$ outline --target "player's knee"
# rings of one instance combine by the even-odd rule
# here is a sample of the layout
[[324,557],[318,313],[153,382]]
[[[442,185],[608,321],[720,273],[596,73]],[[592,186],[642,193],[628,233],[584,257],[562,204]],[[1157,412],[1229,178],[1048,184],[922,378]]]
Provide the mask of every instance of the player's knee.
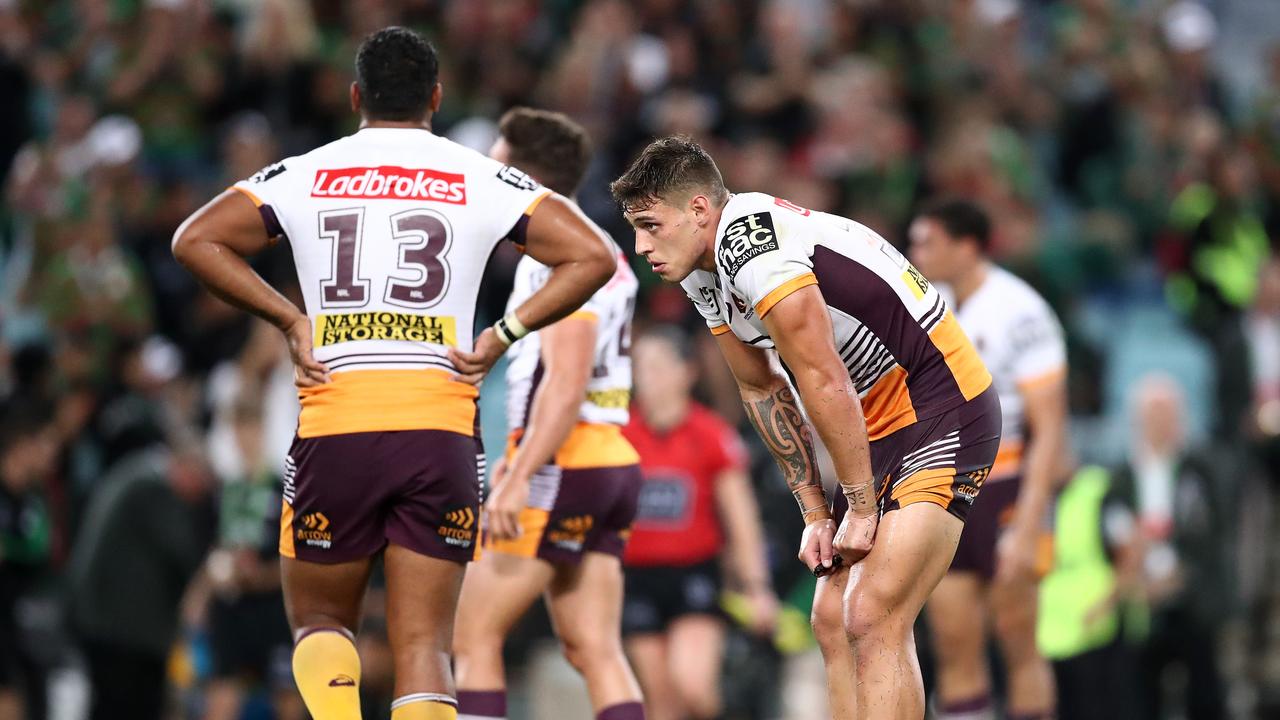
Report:
[[948,615],[941,617],[934,617],[930,625],[935,653],[942,663],[957,662],[981,662],[981,657],[983,642],[983,626],[980,616],[956,615]]
[[842,649],[848,642],[844,627],[843,612],[838,602],[815,603],[812,610],[810,620],[815,638],[824,656],[833,650]]
[[901,632],[902,619],[893,605],[871,591],[855,592],[849,596],[844,608],[843,623],[846,638],[855,650],[870,640],[880,640]]
[[497,655],[501,657],[503,642],[503,638],[494,633],[486,632],[486,629],[478,624],[456,625],[452,639],[452,652],[457,661],[464,662],[472,658]]
[[584,675],[595,669],[605,667],[608,663],[620,660],[623,656],[621,647],[617,639],[598,633],[583,632],[563,635],[560,641],[566,661],[580,673]]

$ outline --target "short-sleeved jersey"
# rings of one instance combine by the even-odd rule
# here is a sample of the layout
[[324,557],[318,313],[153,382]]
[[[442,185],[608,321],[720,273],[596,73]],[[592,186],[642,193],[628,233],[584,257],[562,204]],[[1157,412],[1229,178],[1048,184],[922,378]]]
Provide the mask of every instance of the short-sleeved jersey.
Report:
[[833,326],[834,344],[861,399],[870,439],[877,440],[913,423],[947,412],[988,389],[992,379],[940,294],[891,244],[867,227],[846,218],[804,209],[760,192],[733,195],[725,207],[717,231],[715,251],[716,272],[695,271],[681,284],[714,334],[733,332],[740,341],[756,347],[774,347],[762,320],[785,296],[810,285],[819,285]]
[[[638,287],[638,282],[625,257],[616,247],[617,267],[614,276],[587,301],[573,316],[590,317],[596,321],[596,340],[591,373],[579,413],[579,422],[622,426],[628,422],[632,381],[631,362],[629,350],[631,325]],[[508,426],[511,431],[522,430],[528,422],[533,400],[543,376],[541,332],[533,332],[513,344],[508,354],[510,362],[506,371]],[[507,308],[509,312],[522,304],[545,284],[551,273],[550,268],[526,256],[517,265],[512,293]]]
[[474,433],[476,389],[450,379],[449,348],[472,348],[474,318],[481,277],[496,246],[505,239],[522,242],[527,219],[548,192],[522,173],[423,129],[367,128],[307,153],[278,163],[233,186],[257,204],[270,234],[289,238],[307,315],[313,324],[314,356],[330,368],[333,381],[301,392],[300,437],[371,431],[438,429]]
[[[1057,318],[1045,300],[1024,281],[1002,268],[991,266],[981,286],[962,304],[955,304],[957,319],[990,370],[1001,405],[1003,423],[999,453],[990,477],[996,479],[1012,476],[1019,472],[1026,435],[1024,406],[1022,391],[1040,384],[1064,378],[1067,369],[1064,333]],[[950,297],[949,289],[941,285],[940,290]]]
[[635,522],[624,556],[624,563],[634,566],[685,566],[712,560],[722,550],[724,535],[715,498],[715,484],[724,471],[745,469],[747,464],[746,449],[736,431],[707,408],[693,404],[684,419],[675,427],[660,432],[647,425],[641,413],[634,413],[623,432],[639,454],[644,478]]

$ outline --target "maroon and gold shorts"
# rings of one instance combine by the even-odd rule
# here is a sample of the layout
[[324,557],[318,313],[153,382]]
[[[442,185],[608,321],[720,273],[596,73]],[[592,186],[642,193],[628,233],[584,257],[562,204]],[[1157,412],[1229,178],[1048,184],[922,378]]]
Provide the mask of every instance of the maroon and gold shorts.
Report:
[[[989,388],[976,397],[947,412],[915,423],[870,443],[871,461],[878,503],[881,514],[919,502],[932,502],[964,521],[996,459],[1001,431],[1001,412],[997,395],[993,389]],[[832,502],[833,515],[838,524],[847,510],[847,501],[837,487]]]
[[[1011,524],[1022,483],[1021,477],[1015,475],[989,480],[985,483],[981,503],[976,504],[965,523],[950,570],[954,572],[973,572],[986,581],[990,581],[995,577],[997,566],[997,547],[1001,537]],[[1053,540],[1052,530],[1043,527],[1037,541],[1036,556],[1036,573],[1042,577],[1052,568]]]
[[[536,558],[557,564],[577,564],[588,551],[621,557],[636,514],[643,478],[636,453],[615,426],[580,424],[557,454],[554,464],[544,466],[531,478],[529,499],[520,516],[521,536],[513,540],[499,540],[485,535],[482,545],[483,550],[529,558]],[[515,434],[511,444],[519,441]]]
[[281,519],[280,552],[283,556],[317,563],[342,563],[376,555],[390,542],[427,556],[465,564],[473,555],[479,523],[479,464],[484,461],[479,439],[445,430],[408,430],[352,433],[295,439],[286,459],[284,498]]

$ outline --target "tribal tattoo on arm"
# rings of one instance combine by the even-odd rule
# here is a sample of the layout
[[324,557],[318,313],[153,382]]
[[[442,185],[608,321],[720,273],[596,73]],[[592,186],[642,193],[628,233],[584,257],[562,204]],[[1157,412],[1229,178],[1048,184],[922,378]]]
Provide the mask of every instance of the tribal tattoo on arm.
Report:
[[789,386],[783,383],[763,397],[744,398],[744,405],[749,418],[776,461],[804,516],[806,523],[830,517],[821,483],[821,479],[813,444],[811,428],[801,412],[794,394]]

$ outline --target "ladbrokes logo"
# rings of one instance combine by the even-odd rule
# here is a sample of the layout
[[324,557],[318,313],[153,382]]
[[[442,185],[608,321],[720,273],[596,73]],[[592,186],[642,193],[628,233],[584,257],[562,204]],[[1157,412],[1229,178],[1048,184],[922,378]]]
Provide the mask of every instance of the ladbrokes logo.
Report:
[[318,347],[353,341],[374,340],[394,340],[430,343],[449,346],[456,346],[456,319],[451,316],[430,316],[407,313],[382,312],[319,315],[316,319],[314,345]]
[[330,525],[329,519],[321,512],[311,512],[300,517],[298,523],[303,526],[296,529],[296,539],[312,547],[330,548],[332,544],[332,534],[328,529]]
[[593,526],[595,520],[589,515],[566,517],[558,521],[554,527],[547,534],[547,541],[559,547],[571,550],[580,550],[585,543],[587,534]]
[[466,204],[465,178],[462,174],[450,173],[427,169],[411,169],[394,166],[380,166],[317,170],[311,192],[311,197],[416,200],[425,200],[462,205]]
[[474,539],[476,516],[475,511],[469,507],[463,507],[449,511],[444,514],[444,522],[438,529],[438,533],[447,544],[465,548],[471,547]]
[[736,220],[729,225],[720,241],[717,251],[718,262],[732,282],[738,272],[746,263],[764,253],[779,249],[771,213],[763,212],[750,214]]

